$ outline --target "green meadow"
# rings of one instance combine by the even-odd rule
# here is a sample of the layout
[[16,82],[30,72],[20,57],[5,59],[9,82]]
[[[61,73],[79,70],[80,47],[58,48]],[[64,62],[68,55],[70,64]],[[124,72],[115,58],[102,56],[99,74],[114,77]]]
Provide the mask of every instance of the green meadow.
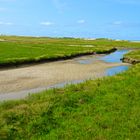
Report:
[[[7,101],[0,104],[0,140],[18,140],[20,139],[27,140],[78,140],[140,140],[140,68],[140,64],[135,64],[130,67],[129,70],[111,77],[107,77],[95,80],[89,80],[83,83],[75,85],[70,85],[63,88],[53,89],[34,95],[31,95],[25,99],[14,101]],[[116,41],[104,39],[92,40],[88,40],[65,38],[58,39],[48,38],[42,38],[8,37],[2,36],[0,37],[6,41],[0,42],[0,63],[15,63],[18,61],[33,59],[42,58],[41,56],[48,58],[60,57],[60,53],[62,56],[92,51],[95,52],[103,52],[106,50],[113,48],[140,48],[140,43],[136,43],[127,41]],[[140,60],[140,50],[135,50],[125,55],[125,58],[130,58]]]
[[106,39],[86,40],[82,39],[66,38],[60,38],[34,37],[28,37],[8,36],[0,36],[0,66],[7,65],[5,66],[12,65],[36,62],[51,60],[55,60],[63,58],[68,58],[81,54],[85,54],[94,52],[98,53],[102,53],[108,51],[113,48],[119,48],[117,47],[124,48],[126,47],[131,48],[138,48],[140,47],[140,43],[131,42],[127,41],[117,41]]

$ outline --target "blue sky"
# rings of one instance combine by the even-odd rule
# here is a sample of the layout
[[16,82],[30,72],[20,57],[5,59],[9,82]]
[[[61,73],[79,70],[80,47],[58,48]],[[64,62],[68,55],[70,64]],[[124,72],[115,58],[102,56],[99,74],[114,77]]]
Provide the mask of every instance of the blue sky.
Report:
[[140,0],[0,0],[0,34],[13,35],[19,35],[38,36],[67,37],[79,37],[94,38],[101,37],[117,39],[140,40]]

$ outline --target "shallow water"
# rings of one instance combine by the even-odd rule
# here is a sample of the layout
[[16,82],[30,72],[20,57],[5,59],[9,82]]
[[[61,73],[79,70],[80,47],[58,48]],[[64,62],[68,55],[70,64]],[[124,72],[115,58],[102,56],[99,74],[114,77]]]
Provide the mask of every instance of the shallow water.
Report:
[[128,50],[119,50],[115,51],[115,52],[100,58],[100,60],[103,60],[104,62],[113,63],[117,63],[122,62],[121,59],[122,57],[123,59],[124,54],[128,53],[130,51]]
[[91,64],[95,61],[97,60],[101,60],[108,63],[121,63],[121,61],[122,63],[121,58],[123,58],[124,54],[128,53],[130,51],[128,50],[118,50],[110,54],[102,56],[97,56],[86,59],[83,59],[77,60],[78,63],[83,64]]
[[[100,60],[101,60],[108,63],[122,63],[122,62],[121,58],[122,59],[124,55],[125,54],[129,52],[129,50],[118,50],[110,54],[104,56],[96,57],[92,57],[88,59],[78,60],[77,61],[78,63],[86,65],[84,64],[91,64],[95,62],[93,61]],[[129,66],[127,65],[125,66],[119,66],[111,68],[108,68],[105,73],[106,76],[112,76],[121,72],[128,70]]]
[[85,65],[86,64],[91,64],[95,61],[100,59],[101,57],[102,56],[98,56],[92,57],[91,55],[91,57],[83,59],[80,59],[76,60],[77,63]]
[[[117,50],[117,51],[101,58],[100,60],[103,60],[104,62],[111,63],[122,63],[122,60],[121,60],[125,54],[129,52],[129,50]],[[125,66],[120,66],[109,68],[106,70],[106,76],[112,76],[122,72],[128,70],[129,66],[127,65]]]
[[129,66],[119,66],[111,68],[110,68],[106,70],[106,76],[112,76],[125,71],[128,70]]

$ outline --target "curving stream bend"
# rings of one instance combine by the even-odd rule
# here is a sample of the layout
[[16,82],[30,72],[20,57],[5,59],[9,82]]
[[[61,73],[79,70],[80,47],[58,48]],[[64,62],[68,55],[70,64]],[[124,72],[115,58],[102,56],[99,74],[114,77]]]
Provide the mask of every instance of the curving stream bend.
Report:
[[63,87],[67,84],[74,84],[79,83],[85,80],[92,79],[100,78],[106,76],[111,76],[126,70],[129,68],[130,64],[124,63],[122,63],[121,58],[122,58],[124,54],[128,53],[129,50],[117,50],[116,52],[106,55],[92,55],[75,58],[70,60],[66,60],[62,61],[49,63],[34,65],[35,66],[22,67],[15,69],[0,70],[0,101],[18,99],[25,98],[29,94],[33,94],[41,91],[44,90],[52,88]]

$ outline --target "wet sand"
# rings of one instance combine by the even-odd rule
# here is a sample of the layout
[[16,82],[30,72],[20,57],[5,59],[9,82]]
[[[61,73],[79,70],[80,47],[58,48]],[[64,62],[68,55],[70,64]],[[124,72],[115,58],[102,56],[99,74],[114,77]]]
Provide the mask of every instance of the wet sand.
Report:
[[[12,99],[18,99],[26,97],[28,93],[32,93],[39,92],[39,91],[47,89],[47,88],[61,83],[65,83],[73,81],[79,81],[89,79],[94,79],[99,78],[105,76],[105,73],[106,69],[117,66],[126,65],[128,64],[123,63],[107,63],[101,60],[97,60],[96,58],[101,57],[98,55],[94,55],[96,56],[89,56],[81,57],[70,60],[53,62],[51,63],[40,64],[32,66],[18,68],[16,69],[0,70],[0,101]],[[91,59],[96,59],[90,63],[86,64],[84,64],[80,63],[81,60],[85,60],[93,58]]]

